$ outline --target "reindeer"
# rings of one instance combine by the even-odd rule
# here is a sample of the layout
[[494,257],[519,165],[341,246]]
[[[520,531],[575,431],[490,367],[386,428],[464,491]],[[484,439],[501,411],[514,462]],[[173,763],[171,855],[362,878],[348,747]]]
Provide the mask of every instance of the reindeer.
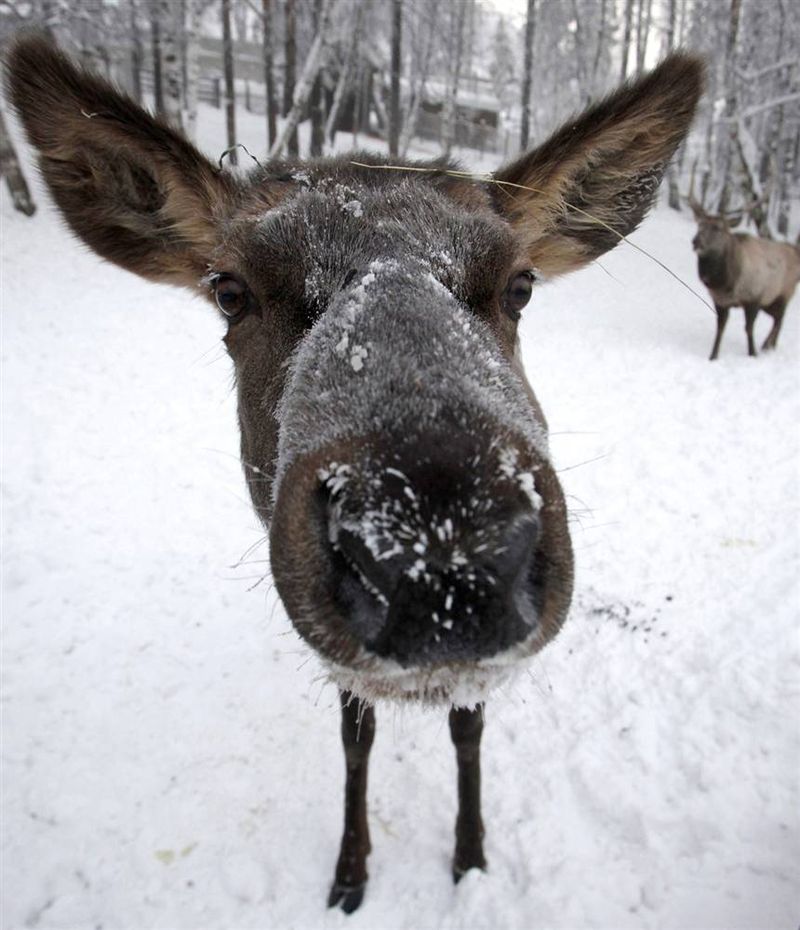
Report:
[[206,296],[219,311],[236,379],[243,465],[253,505],[269,531],[272,573],[297,633],[317,652],[339,692],[346,769],[344,831],[328,903],[350,913],[363,901],[370,844],[366,804],[367,771],[378,699],[446,706],[459,769],[453,878],[486,865],[480,804],[480,748],[486,694],[554,638],[566,618],[573,585],[573,562],[564,497],[549,456],[546,421],[522,370],[516,327],[536,280],[579,269],[610,249],[641,222],[655,197],[666,164],[687,131],[701,89],[702,65],[688,54],[675,53],[648,75],[615,91],[490,178],[475,179],[441,163],[392,162],[371,155],[267,163],[244,175],[218,169],[182,136],[101,79],[78,68],[41,37],[19,40],[10,53],[8,86],[53,197],[74,233],[105,259],[153,281],[181,285]]
[[708,214],[694,196],[692,182],[688,199],[699,228],[691,243],[698,258],[698,275],[712,297],[717,315],[717,330],[710,358],[716,361],[731,306],[743,306],[749,356],[756,357],[753,329],[759,308],[772,317],[773,325],[762,346],[762,351],[776,347],[786,307],[800,279],[800,247],[731,231],[756,204],[736,213],[716,216]]

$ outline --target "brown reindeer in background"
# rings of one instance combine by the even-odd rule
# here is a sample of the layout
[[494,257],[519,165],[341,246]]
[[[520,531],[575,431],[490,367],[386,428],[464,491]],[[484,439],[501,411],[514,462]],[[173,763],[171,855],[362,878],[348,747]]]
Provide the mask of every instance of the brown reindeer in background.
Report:
[[710,358],[716,360],[731,307],[744,307],[749,356],[757,356],[753,334],[754,323],[760,309],[772,317],[773,325],[762,346],[762,350],[775,349],[786,307],[800,279],[800,247],[772,241],[747,234],[731,232],[744,216],[744,209],[733,216],[716,216],[706,213],[690,189],[689,202],[699,226],[692,243],[698,258],[698,275],[712,297],[717,315],[717,331]]
[[573,565],[564,498],[549,457],[546,422],[522,371],[516,328],[535,279],[579,269],[611,248],[638,225],[651,205],[668,160],[686,133],[700,92],[702,65],[690,56],[675,53],[651,73],[600,102],[488,180],[458,176],[445,165],[404,163],[409,170],[388,170],[385,158],[364,155],[304,162],[271,162],[245,176],[219,170],[180,135],[97,77],[78,69],[44,40],[29,37],[11,51],[9,88],[55,201],[75,233],[103,257],[151,280],[182,285],[205,294],[221,313],[237,383],[242,459],[253,504],[270,531],[271,564],[278,590],[296,631],[315,649],[341,691],[342,731],[346,760],[345,827],[329,903],[350,912],[362,902],[370,844],[366,810],[367,765],[375,728],[373,703],[380,698],[445,705],[457,754],[459,803],[453,875],[484,866],[479,755],[485,693],[557,634],[571,601]]

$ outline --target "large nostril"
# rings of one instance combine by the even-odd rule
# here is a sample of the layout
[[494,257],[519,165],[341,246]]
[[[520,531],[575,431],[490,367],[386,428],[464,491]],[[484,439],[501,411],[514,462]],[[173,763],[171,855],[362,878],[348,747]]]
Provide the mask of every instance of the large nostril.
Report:
[[346,529],[340,529],[336,537],[335,547],[342,556],[348,569],[356,575],[369,592],[385,603],[390,602],[408,560],[399,558],[381,558],[376,556],[362,537]]
[[486,568],[493,572],[502,586],[510,592],[517,582],[526,576],[533,559],[539,534],[539,522],[532,513],[524,513],[509,521],[501,532],[499,540],[493,551],[483,560]]

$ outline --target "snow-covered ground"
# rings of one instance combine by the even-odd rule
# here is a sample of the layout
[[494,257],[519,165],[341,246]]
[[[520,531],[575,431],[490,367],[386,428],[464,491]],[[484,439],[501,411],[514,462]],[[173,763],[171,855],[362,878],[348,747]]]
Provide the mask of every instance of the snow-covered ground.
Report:
[[[370,789],[373,850],[365,904],[352,917],[324,907],[341,828],[343,769],[336,694],[292,631],[268,579],[263,533],[248,505],[237,458],[235,405],[220,323],[207,306],[101,263],[67,236],[37,185],[40,210],[32,220],[14,213],[2,194],[3,654],[3,927],[205,930],[241,928],[525,928],[796,929],[800,920],[798,581],[800,577],[800,298],[794,297],[777,353],[747,358],[741,311],[734,311],[718,363],[707,362],[715,327],[712,312],[652,261],[624,245],[582,274],[541,288],[525,313],[522,336],[527,367],[550,421],[554,454],[571,504],[577,563],[576,603],[564,631],[514,686],[488,704],[484,749],[484,800],[489,870],[452,885],[449,871],[455,811],[455,766],[444,715],[380,707]],[[689,219],[659,209],[634,238],[697,290]],[[222,139],[221,114],[204,110],[204,140]],[[244,142],[259,153],[262,121],[252,117],[244,125]],[[757,321],[759,342],[770,321]]]

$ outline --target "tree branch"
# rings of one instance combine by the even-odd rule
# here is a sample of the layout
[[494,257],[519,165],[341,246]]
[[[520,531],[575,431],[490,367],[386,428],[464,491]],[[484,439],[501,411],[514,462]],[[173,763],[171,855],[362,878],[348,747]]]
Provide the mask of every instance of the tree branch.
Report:
[[729,123],[733,123],[739,120],[747,119],[762,112],[784,105],[784,104],[800,100],[800,92],[793,92],[763,103],[745,109],[737,115],[721,117],[720,122]]
[[785,67],[792,67],[797,66],[798,62],[797,58],[789,58],[755,71],[745,71],[737,68],[735,72],[738,78],[744,81],[753,81]]

